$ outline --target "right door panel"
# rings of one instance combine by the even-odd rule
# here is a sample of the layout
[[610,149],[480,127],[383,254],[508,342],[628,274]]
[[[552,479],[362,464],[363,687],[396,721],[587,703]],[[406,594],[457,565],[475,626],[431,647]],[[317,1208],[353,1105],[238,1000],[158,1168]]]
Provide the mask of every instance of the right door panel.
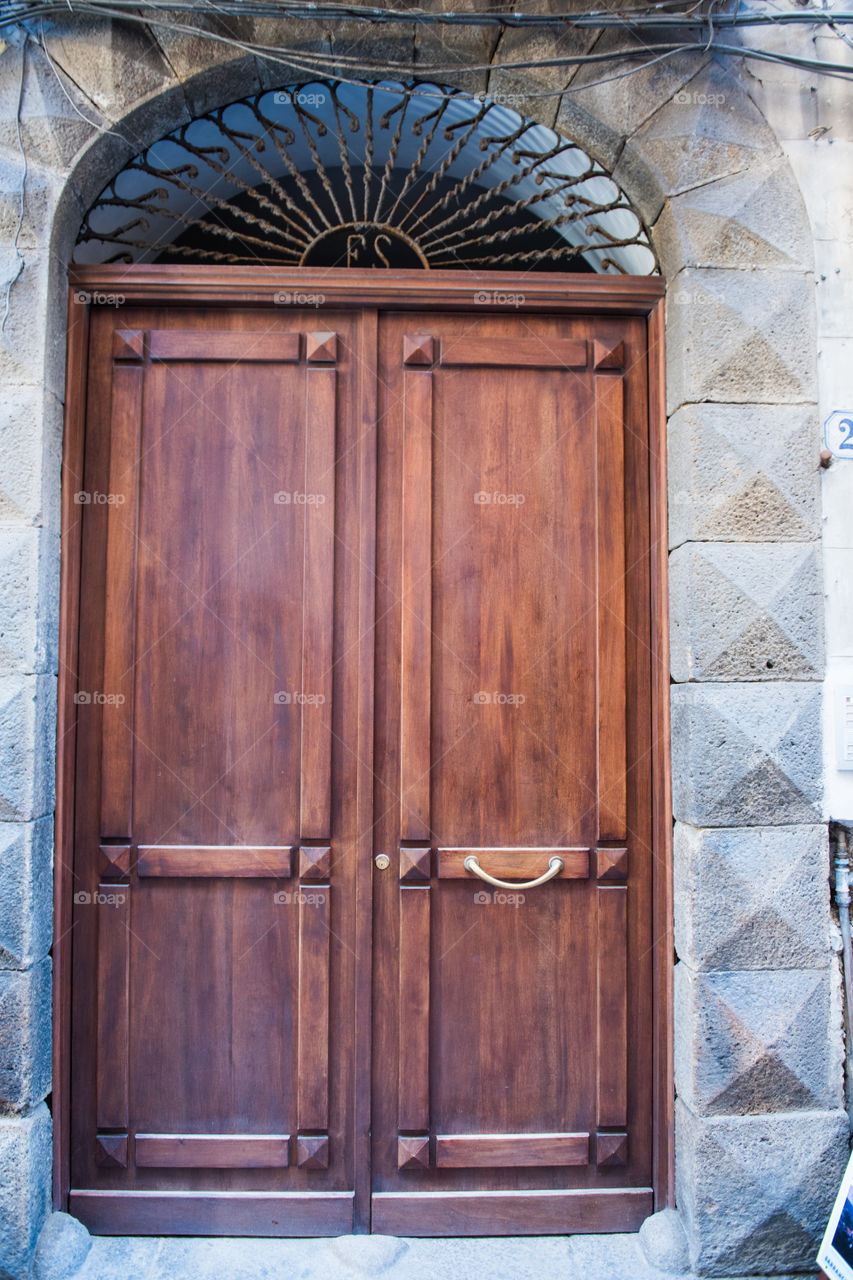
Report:
[[652,1209],[652,1023],[649,483],[645,323],[640,317],[397,314],[385,317],[381,328],[380,379],[376,777],[376,852],[391,859],[375,880],[374,1231],[396,1234],[536,1233],[635,1228]]

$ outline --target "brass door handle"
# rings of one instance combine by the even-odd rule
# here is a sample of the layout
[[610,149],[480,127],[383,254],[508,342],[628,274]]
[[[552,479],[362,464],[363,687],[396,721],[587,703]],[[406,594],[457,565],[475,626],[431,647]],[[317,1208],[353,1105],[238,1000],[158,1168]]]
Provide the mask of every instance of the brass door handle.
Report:
[[539,877],[525,882],[501,880],[492,876],[481,867],[476,856],[470,855],[464,859],[463,864],[466,870],[477,876],[482,880],[498,888],[514,890],[519,889],[528,889],[542,885],[559,875],[564,867],[563,860],[558,857],[552,857],[549,861],[548,870]]

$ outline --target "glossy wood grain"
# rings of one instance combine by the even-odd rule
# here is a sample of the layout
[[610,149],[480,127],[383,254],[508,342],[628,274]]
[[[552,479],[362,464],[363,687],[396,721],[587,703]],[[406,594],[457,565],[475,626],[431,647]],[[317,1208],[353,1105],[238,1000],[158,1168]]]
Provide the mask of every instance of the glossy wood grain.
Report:
[[[109,555],[110,508],[73,511],[80,517],[80,670],[61,698],[124,677],[131,750],[103,753],[109,704],[78,708],[75,891],[128,891],[126,1097],[95,1130],[101,1062],[120,1059],[121,1001],[86,1003],[87,985],[120,992],[118,933],[76,904],[72,1140],[64,1139],[60,1074],[57,1151],[75,1150],[71,1202],[94,1230],[305,1234],[372,1229],[417,1234],[630,1229],[671,1194],[667,827],[664,539],[659,281],[535,279],[518,308],[471,307],[471,282],[449,273],[327,273],[323,314],[270,307],[269,283],[242,269],[197,273],[145,267],[131,272],[122,314],[92,313],[85,476],[80,473],[83,418],[70,416],[69,485],[109,493],[113,469],[137,466],[136,535]],[[468,852],[508,882],[541,875],[554,852],[568,861],[563,875],[511,902],[458,866]],[[146,1164],[148,1140],[222,1138],[221,1164]],[[289,1135],[288,1162],[256,1163],[236,1140]],[[68,958],[59,950],[58,993],[68,992]]]
[[134,1143],[136,1164],[141,1167],[214,1169],[219,1168],[254,1168],[287,1167],[289,1160],[289,1135],[270,1135],[150,1134],[136,1133]]

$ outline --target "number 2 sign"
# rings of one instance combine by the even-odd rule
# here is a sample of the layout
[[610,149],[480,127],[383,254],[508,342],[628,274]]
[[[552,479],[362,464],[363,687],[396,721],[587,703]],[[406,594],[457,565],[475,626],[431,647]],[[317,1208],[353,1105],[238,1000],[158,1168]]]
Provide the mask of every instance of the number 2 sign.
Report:
[[826,446],[835,457],[853,459],[853,410],[835,410],[824,421],[824,433]]

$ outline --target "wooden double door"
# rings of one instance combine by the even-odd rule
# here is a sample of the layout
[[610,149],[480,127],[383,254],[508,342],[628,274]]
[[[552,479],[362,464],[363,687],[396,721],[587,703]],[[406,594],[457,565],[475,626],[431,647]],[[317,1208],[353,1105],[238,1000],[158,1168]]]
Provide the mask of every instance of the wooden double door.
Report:
[[98,1233],[342,1234],[357,1229],[404,1235],[537,1233],[634,1229],[665,1195],[666,1098],[660,1099],[663,998],[656,974],[655,878],[665,855],[653,827],[663,759],[655,716],[655,457],[649,433],[648,317],[637,308],[483,306],[451,282],[432,306],[363,303],[345,280],[336,305],[250,305],[225,293],[216,306],[193,304],[192,287],[176,279],[172,298],[91,309],[83,441],[66,465],[67,516],[79,534],[78,578],[67,568],[68,619],[79,639],[73,683],[73,891],[70,895],[69,1209]]

